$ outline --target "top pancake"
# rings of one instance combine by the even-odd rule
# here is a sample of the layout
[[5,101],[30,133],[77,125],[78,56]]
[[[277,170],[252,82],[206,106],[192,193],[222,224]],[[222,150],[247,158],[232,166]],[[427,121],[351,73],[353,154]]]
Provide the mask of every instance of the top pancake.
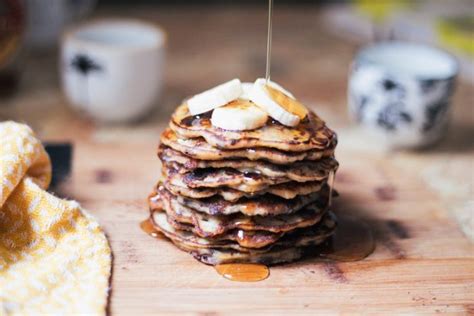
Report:
[[210,112],[195,116],[190,115],[186,104],[182,104],[175,111],[172,116],[170,124],[170,128],[176,132],[181,138],[194,138],[203,137],[210,145],[223,149],[235,149],[263,147],[295,152],[312,150],[319,151],[323,151],[334,146],[337,141],[336,134],[326,126],[324,122],[317,115],[312,112],[302,121],[295,127],[288,127],[269,119],[265,126],[257,129],[245,131],[234,131],[226,130],[212,126],[210,119]]

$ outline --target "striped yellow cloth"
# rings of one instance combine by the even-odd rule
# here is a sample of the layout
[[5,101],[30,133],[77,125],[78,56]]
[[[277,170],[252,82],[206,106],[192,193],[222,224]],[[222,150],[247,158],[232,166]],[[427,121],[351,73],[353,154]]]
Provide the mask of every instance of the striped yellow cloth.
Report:
[[51,179],[51,163],[46,151],[28,126],[11,122],[0,123],[0,300],[0,315],[16,315],[73,314],[104,315],[106,309],[111,269],[111,252],[107,239],[95,219],[86,213],[77,202],[62,200],[45,191]]

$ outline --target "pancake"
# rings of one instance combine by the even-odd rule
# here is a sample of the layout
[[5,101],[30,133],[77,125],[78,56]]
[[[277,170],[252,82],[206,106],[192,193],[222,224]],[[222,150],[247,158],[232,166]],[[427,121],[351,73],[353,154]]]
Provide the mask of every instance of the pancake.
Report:
[[[148,196],[148,201],[149,209],[150,211],[158,209],[164,209],[164,205],[163,200],[160,193],[158,193],[158,188],[154,188],[156,189],[151,193]],[[163,190],[165,189],[161,187]],[[159,191],[162,192],[164,191]]]
[[212,237],[203,237],[198,234],[195,225],[182,223],[169,216],[168,214],[163,212],[163,210],[156,210],[151,213],[153,219],[165,216],[168,223],[173,229],[186,235],[190,240],[192,239],[200,242],[204,242],[200,239],[205,239],[205,241],[210,247],[221,248],[228,248],[245,252],[249,249],[257,249],[266,247],[278,241],[285,233],[275,233],[264,231],[255,231],[231,230],[219,235]]
[[[157,212],[161,215],[156,218],[155,227],[167,237],[179,248],[192,254],[197,259],[205,263],[213,265],[223,263],[250,262],[255,263],[273,264],[292,261],[300,258],[304,253],[304,248],[318,245],[324,242],[333,234],[336,227],[335,219],[332,215],[326,216],[322,223],[285,236],[275,243],[266,247],[258,249],[251,249],[230,244],[221,243],[216,247],[210,245],[207,239],[202,238],[198,238],[191,233],[174,229],[167,221],[166,216],[161,212]],[[242,250],[232,249],[238,248]]]
[[182,205],[184,205],[203,213],[211,215],[222,215],[241,214],[249,216],[262,216],[286,214],[290,214],[297,211],[310,204],[319,201],[324,201],[325,204],[328,199],[328,189],[326,185],[321,191],[305,195],[300,195],[291,200],[287,200],[273,195],[267,194],[259,196],[258,199],[242,198],[234,202],[229,202],[219,196],[203,199],[193,199],[182,196],[176,196],[178,202]]
[[[336,160],[332,157],[324,158],[317,161],[304,161],[298,162],[288,165],[277,165],[262,161],[253,161],[245,159],[233,159],[213,161],[197,160],[182,154],[166,146],[159,146],[158,154],[164,165],[169,164],[180,167],[175,169],[180,173],[186,173],[193,172],[197,169],[207,169],[212,168],[216,169],[229,168],[236,170],[244,174],[256,174],[273,179],[278,178],[286,178],[293,181],[302,182],[321,180],[326,179],[331,171],[337,170],[338,164]],[[213,183],[213,181],[206,180],[209,183]]]
[[176,109],[171,118],[170,126],[181,138],[192,138],[203,137],[210,145],[224,149],[240,149],[260,147],[271,148],[287,151],[323,151],[331,147],[337,142],[335,133],[327,127],[324,122],[317,115],[312,112],[295,127],[291,127],[285,126],[273,120],[269,119],[265,126],[253,130],[235,131],[225,130],[212,126],[210,119],[210,112],[195,116],[190,115],[186,104],[182,104]]
[[211,197],[217,195],[222,196],[226,201],[234,202],[243,197],[256,197],[267,193],[286,199],[292,199],[299,195],[305,195],[319,191],[326,182],[315,181],[302,183],[294,182],[289,182],[268,187],[259,191],[242,191],[227,187],[211,188],[189,188],[177,174],[167,177],[163,185],[171,192],[175,195],[180,195],[195,199],[199,199]]
[[[255,241],[248,241],[249,243],[258,242],[258,237],[262,238],[262,243],[267,241],[266,245],[262,247],[256,247],[252,248],[243,246],[237,243],[245,239],[238,237],[234,240],[202,238],[194,234],[189,230],[185,229],[175,228],[170,222],[165,212],[161,210],[157,210],[152,213],[152,218],[155,228],[174,242],[178,242],[194,249],[204,248],[221,249],[227,249],[236,250],[240,252],[248,252],[263,253],[268,251],[273,247],[299,247],[313,245],[316,243],[320,243],[329,237],[334,231],[336,227],[335,219],[332,214],[326,215],[318,224],[305,228],[298,229],[288,234],[275,234],[258,231],[249,233],[256,236]],[[274,236],[277,238],[268,237],[266,236]]]
[[247,216],[239,213],[228,216],[222,215],[211,215],[199,212],[178,202],[177,198],[163,188],[159,194],[163,203],[157,207],[150,203],[150,211],[164,209],[169,217],[178,222],[193,225],[195,233],[201,237],[214,237],[225,233],[231,230],[239,229],[247,231],[265,231],[273,233],[284,233],[296,229],[314,225],[319,222],[325,212],[325,207],[321,207],[316,203],[309,204],[301,210],[295,213],[272,216]]
[[179,178],[179,182],[184,184],[191,188],[214,188],[225,187],[234,189],[245,192],[255,192],[267,189],[270,186],[291,181],[290,179],[284,177],[274,178],[267,177],[254,173],[242,173],[234,169],[228,168],[224,168],[216,169],[212,168],[204,169],[199,169],[190,172],[184,173],[181,165],[174,163],[164,163],[162,169],[163,175],[169,179],[171,179],[170,182],[175,183],[172,179]]
[[186,155],[196,159],[205,160],[218,160],[240,158],[245,158],[252,161],[259,160],[269,161],[276,164],[288,164],[304,160],[318,160],[324,157],[332,157],[334,152],[335,143],[330,146],[326,149],[322,151],[317,151],[313,150],[297,152],[287,152],[271,148],[259,147],[243,149],[225,150],[214,147],[208,143],[202,138],[193,138],[187,139],[179,138],[175,132],[168,128],[161,134],[161,142],[167,146]]
[[177,241],[172,241],[176,247],[193,255],[194,258],[205,264],[212,265],[235,263],[257,263],[264,264],[269,266],[279,264],[292,262],[301,259],[305,254],[307,247],[275,247],[264,253],[259,253],[249,252],[245,253],[229,250],[198,248],[200,249],[189,247]]

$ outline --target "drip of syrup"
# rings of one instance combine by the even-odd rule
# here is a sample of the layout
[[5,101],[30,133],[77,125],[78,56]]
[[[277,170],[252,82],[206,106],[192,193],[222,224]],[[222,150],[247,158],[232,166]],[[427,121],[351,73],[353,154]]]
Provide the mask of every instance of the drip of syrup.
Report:
[[331,207],[332,203],[332,198],[334,185],[335,179],[335,171],[331,169],[328,180],[329,189],[328,206],[329,207]]
[[266,62],[266,74],[265,76],[266,80],[266,84],[268,84],[270,77],[271,56],[272,36],[272,25],[273,5],[273,0],[269,0],[268,24],[267,35],[267,41]]
[[158,231],[155,228],[151,219],[152,218],[148,218],[140,223],[140,227],[145,233],[154,238],[161,238],[162,236],[162,234]]
[[328,259],[341,262],[356,261],[364,259],[372,253],[375,249],[375,242],[373,234],[369,226],[361,220],[345,215],[347,216],[339,216],[337,229],[331,239],[322,246],[318,247],[319,257],[324,259]]
[[270,273],[269,269],[266,265],[258,264],[237,263],[233,264],[220,264],[215,266],[216,271],[225,278],[233,281],[246,282],[254,282],[263,280],[267,278]]

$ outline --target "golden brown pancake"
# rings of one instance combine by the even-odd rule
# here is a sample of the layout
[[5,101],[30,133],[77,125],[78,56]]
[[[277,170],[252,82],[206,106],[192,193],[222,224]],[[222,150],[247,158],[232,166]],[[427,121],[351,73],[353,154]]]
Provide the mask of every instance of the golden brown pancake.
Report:
[[313,203],[294,213],[272,216],[248,216],[241,213],[237,213],[232,215],[211,215],[199,212],[178,202],[178,198],[162,187],[159,194],[164,205],[154,205],[154,203],[150,203],[150,209],[151,211],[164,209],[169,217],[178,222],[193,225],[195,234],[201,237],[214,237],[225,233],[231,230],[240,229],[246,231],[263,231],[275,233],[289,232],[295,229],[311,226],[319,222],[325,212],[325,203],[321,206],[317,203]]
[[173,175],[166,178],[166,181],[163,183],[164,187],[175,195],[180,195],[195,199],[199,199],[211,197],[217,195],[221,195],[226,201],[235,202],[243,197],[255,197],[268,193],[286,199],[292,199],[299,195],[305,195],[320,191],[324,184],[324,182],[316,181],[302,183],[294,182],[289,182],[268,187],[259,191],[253,191],[247,192],[226,187],[212,188],[191,188],[186,185],[178,175]]
[[334,152],[335,143],[322,151],[317,151],[313,150],[297,152],[287,152],[271,148],[259,147],[243,149],[225,150],[214,147],[208,143],[202,138],[191,138],[187,139],[179,138],[175,132],[168,128],[161,135],[161,142],[167,146],[188,156],[196,159],[205,160],[218,160],[240,158],[245,158],[249,160],[262,160],[271,162],[277,164],[288,164],[303,160],[318,160],[324,157],[332,157]]
[[[330,157],[315,161],[302,161],[287,165],[277,165],[263,161],[253,161],[245,159],[230,159],[214,161],[198,160],[187,156],[166,146],[161,145],[157,153],[164,165],[169,164],[179,168],[175,168],[180,173],[189,173],[194,172],[198,169],[234,169],[244,174],[251,175],[257,174],[265,177],[274,179],[279,178],[286,178],[293,181],[302,182],[321,180],[328,178],[330,172],[337,170],[338,164],[334,158]],[[207,183],[215,183],[208,180]]]
[[152,218],[159,217],[165,215],[168,223],[175,230],[187,235],[191,234],[197,240],[205,239],[206,243],[208,243],[209,247],[222,248],[229,248],[241,251],[246,251],[249,249],[257,249],[265,247],[275,243],[285,234],[283,233],[275,233],[263,231],[254,231],[232,230],[226,232],[220,235],[213,237],[203,237],[198,234],[195,226],[177,221],[166,213],[161,210],[156,210],[151,213]]
[[325,123],[314,113],[310,112],[306,118],[295,127],[288,127],[270,119],[267,122],[265,126],[253,130],[239,131],[230,131],[215,127],[211,124],[210,117],[210,112],[195,116],[190,115],[186,104],[182,104],[176,109],[171,118],[170,127],[182,138],[192,138],[203,137],[210,145],[224,149],[237,149],[263,147],[277,149],[285,151],[323,151],[332,147],[337,142],[336,135],[333,131],[326,127]]
[[[213,215],[228,215],[241,213],[248,216],[262,216],[286,214],[290,214],[298,211],[310,204],[319,201],[323,201],[321,207],[328,199],[328,189],[326,185],[321,191],[305,195],[300,195],[291,200],[287,200],[273,195],[267,194],[258,197],[258,199],[242,198],[234,202],[229,202],[219,196],[214,196],[210,198],[200,199],[193,199],[182,196],[175,195],[179,203],[206,214]],[[163,185],[158,187],[164,189]]]
[[178,178],[179,183],[183,183],[189,187],[194,189],[201,188],[213,188],[226,187],[245,192],[257,192],[269,188],[270,186],[291,181],[290,179],[284,177],[274,178],[267,177],[254,173],[242,173],[234,169],[229,168],[209,169],[197,169],[197,170],[185,173],[181,165],[174,163],[164,163],[162,169],[163,175],[168,178],[170,182],[175,183],[174,179]]
[[180,249],[193,255],[194,258],[205,264],[212,265],[235,263],[258,263],[268,265],[273,265],[292,262],[298,260],[304,256],[308,248],[309,247],[275,247],[265,253],[245,252],[246,253],[233,250],[201,248],[196,248],[188,246],[178,241],[172,240],[173,244]]

